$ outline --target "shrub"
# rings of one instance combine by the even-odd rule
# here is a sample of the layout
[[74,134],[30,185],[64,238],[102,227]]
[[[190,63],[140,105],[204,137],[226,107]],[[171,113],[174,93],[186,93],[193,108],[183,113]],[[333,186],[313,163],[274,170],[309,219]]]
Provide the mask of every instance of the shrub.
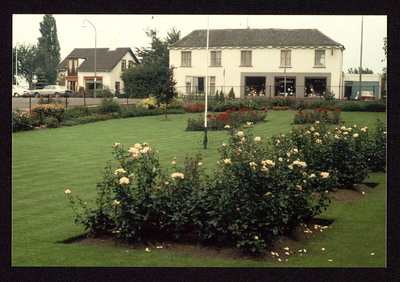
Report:
[[363,156],[369,170],[373,172],[384,171],[386,168],[386,154],[387,156],[386,147],[386,126],[378,118],[376,125],[375,131],[371,133],[366,126],[361,129],[365,134],[364,139],[360,138],[361,141],[357,144],[357,148],[359,148]]
[[230,130],[231,136],[227,144],[223,143],[219,150],[221,157],[214,175],[214,185],[211,189],[208,199],[209,209],[202,234],[203,238],[221,241],[235,242],[237,246],[254,252],[266,247],[271,240],[283,234],[291,233],[298,224],[306,221],[322,211],[326,206],[325,192],[319,201],[311,201],[312,191],[308,181],[308,176],[305,170],[306,164],[297,160],[302,157],[292,145],[282,140],[280,147],[276,147],[275,143],[271,143],[267,140],[263,140],[259,137],[254,137],[250,129],[246,132]]
[[119,102],[112,98],[109,98],[105,97],[101,99],[101,103],[95,109],[96,112],[102,114],[108,114],[115,113],[118,115],[123,111]]
[[205,107],[200,105],[197,105],[193,106],[187,106],[185,107],[187,112],[193,113],[200,112],[204,112],[205,108]]
[[385,112],[386,110],[386,101],[368,101],[364,102],[347,102],[343,103],[340,107],[342,111],[355,111],[376,112]]
[[32,121],[34,118],[35,113],[31,114],[32,112],[30,113],[18,111],[12,111],[12,131],[15,132],[29,130],[33,129]]
[[225,96],[222,90],[221,91],[219,95],[219,98],[220,102],[225,102]]
[[386,110],[386,102],[384,101],[378,101],[376,102],[366,102],[362,104],[362,110],[368,112],[385,112]]
[[291,107],[296,104],[297,104],[297,100],[296,97],[292,96],[283,97],[281,96],[275,96],[277,97],[273,98],[272,103],[273,106],[290,107]]
[[219,102],[220,100],[219,94],[217,89],[215,96],[214,95],[214,100],[215,102]]
[[228,100],[224,102],[221,102],[214,104],[210,107],[210,111],[217,112],[223,112],[230,109],[234,108],[237,109],[246,108],[250,108],[257,109],[254,107],[255,103],[252,99],[238,99],[236,100]]
[[[330,130],[329,128],[322,123],[316,122],[315,124],[299,127],[291,131],[290,138],[302,153],[307,164],[307,170],[309,174],[319,171],[329,172],[333,179],[337,179],[337,185],[343,188],[351,188],[354,184],[362,182],[367,176],[369,171],[365,158],[362,152],[362,142],[366,137],[366,133],[358,129],[356,125],[348,128],[344,126]],[[329,188],[336,188],[333,182]]]
[[289,110],[289,107],[285,106],[275,106],[271,109],[274,110],[278,111],[283,110]]
[[59,123],[57,119],[57,118],[50,116],[43,118],[43,125],[44,125],[48,128],[56,128],[58,127],[58,123]]
[[295,108],[298,109],[315,109],[322,108],[327,109],[332,111],[338,108],[335,101],[334,100],[320,99],[312,99],[308,100],[303,100],[299,101],[299,102]]
[[74,106],[76,107],[71,107],[65,110],[63,118],[65,120],[72,119],[83,116],[88,116],[93,114],[93,108],[91,108],[84,106]]
[[[158,108],[166,110],[165,109],[165,104],[160,104],[160,107],[158,107],[156,98],[154,96],[150,95],[149,97],[140,101],[136,106],[139,108],[149,109],[151,109],[149,110]],[[181,98],[174,97],[171,102],[167,107],[169,109],[176,109],[183,108],[183,102]]]
[[37,104],[37,105],[33,107],[32,112],[35,112],[40,119],[42,124],[43,122],[45,117],[53,117],[57,119],[58,121],[62,121],[63,115],[65,111],[65,109],[61,104],[57,103],[51,103],[49,104]]
[[[136,144],[127,151],[118,143],[114,143],[114,152],[118,165],[114,170],[108,161],[102,176],[102,181],[97,184],[98,197],[95,201],[96,208],[89,208],[88,204],[77,193],[74,197],[68,188],[65,192],[76,215],[75,222],[83,224],[89,235],[94,236],[112,231],[122,238],[140,241],[144,238],[157,240],[172,239],[179,239],[188,234],[197,234],[204,240],[215,240],[233,242],[239,247],[255,252],[267,246],[270,241],[277,236],[290,232],[294,227],[320,213],[322,208],[326,207],[326,196],[324,192],[319,200],[311,200],[312,191],[307,181],[303,163],[298,161],[300,155],[292,148],[292,157],[287,157],[286,146],[276,150],[274,144],[263,143],[259,137],[253,137],[249,128],[248,133],[230,131],[229,144],[220,147],[221,160],[217,169],[214,173],[214,179],[209,178],[202,167],[201,156],[187,157],[180,167],[175,157],[171,164],[171,171],[163,169],[158,159],[158,152],[150,148],[146,142]],[[74,203],[81,206],[84,212],[79,212]],[[289,162],[294,168],[288,167]]]
[[[241,131],[229,130],[229,140],[218,148],[220,159],[212,177],[205,175],[200,154],[193,157],[186,156],[185,161],[181,162],[173,158],[170,169],[163,169],[158,158],[158,153],[146,143],[137,143],[127,151],[118,142],[113,145],[117,166],[113,167],[108,161],[102,176],[102,181],[97,184],[98,198],[94,201],[96,206],[92,209],[77,193],[74,197],[68,188],[65,192],[76,215],[75,221],[84,225],[89,235],[94,236],[112,232],[125,239],[141,241],[145,238],[157,240],[173,239],[178,240],[187,235],[197,235],[205,242],[221,242],[234,243],[239,248],[255,252],[268,246],[271,241],[282,235],[292,233],[298,225],[306,222],[322,212],[327,206],[329,202],[327,191],[335,189],[337,185],[348,187],[363,180],[368,172],[366,157],[363,149],[371,140],[383,147],[385,136],[385,126],[378,121],[376,134],[369,134],[367,127],[358,129],[356,125],[332,129],[321,122],[295,128],[288,133],[265,139],[253,135],[251,126],[246,130]],[[84,212],[79,212],[76,203],[82,208]],[[383,151],[381,147],[376,150]]]
[[334,124],[338,124],[340,121],[340,115],[341,111],[340,109],[336,109],[335,111],[330,112],[326,109],[319,108],[321,109],[311,110],[304,110],[304,111],[300,109],[295,115],[294,118],[294,123],[297,124],[314,123],[317,121],[324,123]]
[[[208,114],[206,117],[207,119],[207,128],[213,130],[222,130],[228,126],[232,128],[237,128],[246,123],[252,123],[263,122],[267,115],[268,110],[262,111],[255,111],[252,109],[239,109],[237,112],[235,108],[231,108],[233,109],[226,110],[225,113]],[[186,131],[200,131],[204,130],[204,122],[203,115],[199,114],[200,118],[196,121],[195,119],[189,119]]]
[[[103,175],[103,180],[97,184],[98,196],[96,203],[97,209],[89,209],[86,204],[79,196],[73,197],[69,188],[65,192],[70,201],[71,206],[76,214],[76,222],[84,225],[89,234],[93,236],[105,233],[111,229],[123,238],[141,241],[143,237],[150,238],[155,238],[159,240],[168,239],[179,239],[183,234],[187,234],[189,230],[198,230],[201,223],[200,218],[204,212],[199,203],[204,194],[207,178],[201,166],[201,156],[187,157],[181,167],[176,165],[176,159],[172,164],[172,174],[162,168],[158,159],[158,153],[150,148],[146,142],[136,144],[127,151],[119,144],[114,144],[114,153],[119,165],[115,172],[111,166],[111,162],[107,162]],[[80,214],[74,205],[77,200],[84,211]]]
[[232,87],[228,95],[228,96],[230,100],[235,100],[235,94],[233,88],[234,87]]
[[110,89],[109,86],[105,85],[102,85],[100,89],[96,89],[96,94],[97,98],[109,98],[113,97],[113,94],[112,94]]
[[344,103],[340,106],[340,109],[343,111],[362,111],[362,108],[360,103],[356,102],[346,102]]
[[76,121],[72,120],[65,120],[60,124],[63,126],[73,126],[78,124]]

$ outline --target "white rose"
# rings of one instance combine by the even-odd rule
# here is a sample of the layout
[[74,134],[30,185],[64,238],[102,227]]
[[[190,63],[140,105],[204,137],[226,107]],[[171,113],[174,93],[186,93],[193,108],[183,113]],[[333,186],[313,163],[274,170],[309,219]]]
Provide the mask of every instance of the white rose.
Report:
[[127,184],[129,184],[129,179],[126,177],[122,177],[119,182],[120,185]]

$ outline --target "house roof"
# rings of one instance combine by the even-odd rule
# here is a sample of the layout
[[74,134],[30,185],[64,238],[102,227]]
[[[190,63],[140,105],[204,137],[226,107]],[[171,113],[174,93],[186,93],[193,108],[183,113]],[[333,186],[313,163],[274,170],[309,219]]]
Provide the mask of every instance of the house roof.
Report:
[[[96,69],[100,71],[101,70],[112,70],[128,51],[132,56],[136,63],[140,63],[130,48],[117,48],[113,51],[109,51],[109,48],[96,48]],[[82,71],[87,70],[94,70],[94,66],[95,48],[76,48],[55,68],[58,70],[65,70],[67,66],[67,59],[75,58],[84,59],[86,60],[77,68]]]
[[[325,46],[336,46],[345,49],[343,45],[335,41],[318,30],[316,29],[216,29],[214,30],[209,30],[209,47],[265,47],[269,46],[276,47],[302,46],[306,47]],[[177,48],[206,47],[207,30],[195,30],[178,41],[170,45],[169,49]]]

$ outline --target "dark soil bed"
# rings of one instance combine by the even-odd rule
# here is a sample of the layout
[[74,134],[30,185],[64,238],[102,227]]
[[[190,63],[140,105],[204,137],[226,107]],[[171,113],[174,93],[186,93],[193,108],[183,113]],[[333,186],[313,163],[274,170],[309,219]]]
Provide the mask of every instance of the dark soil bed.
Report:
[[[183,239],[179,242],[166,242],[160,243],[147,241],[141,244],[137,243],[134,244],[125,242],[118,238],[113,234],[97,238],[89,238],[84,235],[64,241],[63,243],[75,243],[83,245],[92,245],[104,247],[113,247],[140,250],[154,252],[166,252],[173,253],[209,258],[228,260],[249,260],[272,263],[279,263],[288,260],[296,252],[306,252],[304,245],[310,240],[318,234],[328,228],[332,221],[323,219],[315,219],[305,224],[297,227],[293,235],[282,237],[278,240],[273,241],[268,248],[257,253],[242,252],[236,246],[220,245],[206,245],[193,238],[189,238]],[[364,183],[355,185],[353,189],[339,189],[334,192],[329,192],[331,201],[338,201],[355,202],[360,200],[363,196],[371,191],[377,184],[375,183]]]

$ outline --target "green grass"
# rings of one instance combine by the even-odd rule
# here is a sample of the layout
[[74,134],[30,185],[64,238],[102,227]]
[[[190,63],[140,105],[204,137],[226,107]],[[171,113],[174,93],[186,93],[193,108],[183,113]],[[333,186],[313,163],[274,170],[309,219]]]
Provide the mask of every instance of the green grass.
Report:
[[[217,147],[228,140],[227,132],[211,131],[208,136],[214,141],[205,149],[197,143],[203,132],[185,132],[187,118],[196,118],[197,114],[185,115],[167,115],[171,121],[163,121],[164,116],[141,117],[115,120],[62,128],[13,133],[12,138],[12,266],[19,266],[266,266],[277,266],[249,261],[222,261],[174,254],[138,251],[108,247],[82,246],[74,244],[62,244],[58,242],[84,233],[83,227],[74,225],[74,215],[63,192],[67,189],[71,189],[73,193],[79,193],[88,203],[96,196],[95,185],[101,178],[101,173],[108,159],[116,165],[111,154],[113,142],[118,142],[129,148],[138,142],[147,142],[154,150],[158,150],[164,167],[168,167],[174,156],[182,163],[186,154],[193,155],[201,151],[204,165],[210,173],[219,157]],[[381,183],[358,203],[333,203],[321,217],[335,219],[331,229],[327,229],[306,245],[308,252],[301,257],[297,255],[281,265],[294,267],[307,266],[366,266],[381,267],[385,265],[385,225],[386,197],[385,174],[371,174],[371,178],[366,181]],[[294,111],[269,111],[266,123],[254,126],[254,134],[264,138],[291,130]],[[351,113],[343,112],[342,117],[346,123],[373,128],[377,118],[386,121],[386,113]],[[325,252],[319,251],[323,247],[327,248]]]

